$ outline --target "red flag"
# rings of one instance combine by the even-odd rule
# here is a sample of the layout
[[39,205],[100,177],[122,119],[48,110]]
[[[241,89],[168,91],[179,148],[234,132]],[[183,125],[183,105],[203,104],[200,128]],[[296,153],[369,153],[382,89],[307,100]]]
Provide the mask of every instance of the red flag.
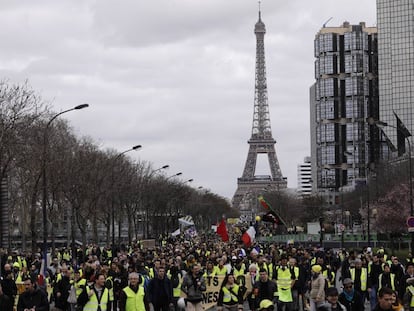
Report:
[[271,209],[270,208],[270,205],[267,203],[263,197],[264,196],[259,196],[258,199],[259,203],[267,210]]
[[223,218],[217,228],[217,234],[221,236],[222,241],[227,242],[229,239],[229,237],[227,232],[226,223],[224,219]]

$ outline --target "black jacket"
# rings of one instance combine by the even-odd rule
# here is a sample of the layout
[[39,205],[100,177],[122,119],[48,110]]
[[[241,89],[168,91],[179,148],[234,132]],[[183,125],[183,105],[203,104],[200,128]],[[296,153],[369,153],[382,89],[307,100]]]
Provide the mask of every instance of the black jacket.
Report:
[[[157,278],[151,279],[148,285],[147,291],[148,293],[149,302],[150,302],[154,305],[161,305],[168,304],[173,302],[173,293],[171,281],[166,277],[163,277],[165,278],[161,280]],[[160,300],[162,293],[163,290],[165,294],[167,299],[163,301]]]
[[12,278],[6,277],[5,278],[1,280],[2,290],[3,288],[3,293],[13,300],[16,297],[17,293],[17,287],[15,282]]
[[3,311],[13,311],[13,304],[11,299],[7,296],[3,294],[4,295],[0,295],[0,310]]
[[30,309],[34,307],[35,307],[36,311],[49,311],[50,308],[46,293],[42,290],[36,287],[33,292],[26,291],[19,296],[19,298],[17,306],[17,311],[23,311],[26,309]]
[[[70,280],[67,276],[63,276],[55,285],[53,290],[53,294],[55,303],[55,307],[60,308],[58,309],[66,310],[68,306],[68,302],[67,301],[69,294],[70,286],[71,288]],[[60,293],[59,297],[58,298],[58,293]]]
[[364,311],[364,301],[361,294],[357,291],[354,291],[354,293],[353,297],[351,301],[347,300],[344,293],[341,293],[339,296],[339,302],[346,307],[347,311]]

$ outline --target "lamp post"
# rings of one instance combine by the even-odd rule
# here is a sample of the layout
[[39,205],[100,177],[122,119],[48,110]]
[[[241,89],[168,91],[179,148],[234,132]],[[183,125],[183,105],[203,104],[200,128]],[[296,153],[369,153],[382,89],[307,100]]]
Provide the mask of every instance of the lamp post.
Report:
[[46,170],[47,172],[48,152],[48,136],[51,123],[58,117],[63,114],[74,110],[78,110],[86,108],[90,105],[87,104],[82,104],[69,109],[68,109],[54,115],[47,123],[43,133],[43,144],[42,167],[42,211],[43,233],[43,253],[44,273],[46,272],[47,266],[47,249],[48,251],[47,242],[48,235],[47,224],[47,203],[48,199],[47,186],[47,177]]
[[[409,160],[408,158],[409,168],[409,186],[410,212],[410,216],[413,216],[414,212],[413,203],[413,197],[412,176],[412,169],[411,148],[411,143],[409,138],[404,131],[397,126],[394,126],[382,121],[370,119],[368,122],[369,124],[373,124],[380,128],[383,127],[390,127],[395,129],[401,133],[406,140],[408,145],[408,154]],[[410,246],[411,252],[413,252],[414,248],[414,232],[410,232],[411,239]]]
[[178,172],[180,173],[177,173],[166,178],[166,180],[168,180],[175,177],[182,175],[182,172]]
[[[114,251],[115,253],[115,211],[113,194],[112,192],[111,206],[112,234],[112,244],[113,256],[115,256]],[[123,155],[131,151],[137,150],[143,147],[140,145],[136,145],[120,153],[114,158],[112,168],[112,186],[114,186],[114,172],[116,161]]]
[[194,179],[189,179],[185,181],[182,183],[184,184],[193,182]]

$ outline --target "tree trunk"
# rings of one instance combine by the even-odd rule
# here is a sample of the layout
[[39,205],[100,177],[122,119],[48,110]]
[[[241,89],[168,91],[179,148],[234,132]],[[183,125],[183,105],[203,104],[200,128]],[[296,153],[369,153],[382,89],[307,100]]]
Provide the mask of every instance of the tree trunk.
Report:
[[[37,251],[37,240],[36,223],[36,219],[37,199],[37,193],[35,190],[32,195],[31,204],[30,217],[30,221],[31,241],[31,245],[32,253],[36,253]],[[42,224],[43,226],[46,224]]]
[[92,242],[94,243],[98,243],[98,236],[97,219],[95,214],[93,218],[92,216],[92,234],[93,232],[92,238]]
[[111,225],[110,227],[111,222],[111,218],[110,213],[108,213],[107,217],[106,236],[106,244],[109,245],[111,244],[110,237],[110,231]]

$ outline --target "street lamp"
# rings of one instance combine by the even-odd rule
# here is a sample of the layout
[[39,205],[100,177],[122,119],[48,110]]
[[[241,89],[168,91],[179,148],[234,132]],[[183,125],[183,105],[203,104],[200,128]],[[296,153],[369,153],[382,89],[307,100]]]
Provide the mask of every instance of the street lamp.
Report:
[[[413,200],[412,174],[412,169],[411,148],[411,143],[409,138],[412,134],[408,135],[402,129],[397,126],[394,126],[382,121],[370,119],[367,123],[375,125],[380,128],[383,127],[390,127],[395,129],[401,133],[406,140],[408,145],[409,169],[409,184],[410,196],[409,194],[410,200],[410,217],[412,217],[414,213]],[[411,240],[410,247],[412,253],[414,249],[414,232],[410,232],[411,238]]]
[[[112,194],[111,204],[112,232],[112,244],[113,256],[115,256],[114,251],[115,253],[115,211],[113,193]],[[143,147],[140,145],[136,145],[120,153],[114,158],[112,168],[112,186],[114,186],[114,172],[116,161],[123,155],[131,151],[134,151],[139,149]]]
[[180,173],[177,173],[173,175],[166,178],[166,180],[168,180],[175,177],[182,175],[182,172],[178,172]]
[[193,179],[189,179],[185,181],[184,180],[183,184],[188,183],[194,182],[193,181]]
[[47,176],[46,172],[47,168],[48,152],[48,136],[51,123],[58,117],[63,114],[74,110],[78,110],[86,108],[90,105],[87,104],[82,104],[61,112],[54,115],[47,123],[43,133],[43,144],[42,167],[42,211],[43,233],[43,249],[44,273],[46,272],[47,266],[47,249],[48,251],[47,242],[47,238],[48,233],[47,226],[47,203],[48,199],[47,186]]

